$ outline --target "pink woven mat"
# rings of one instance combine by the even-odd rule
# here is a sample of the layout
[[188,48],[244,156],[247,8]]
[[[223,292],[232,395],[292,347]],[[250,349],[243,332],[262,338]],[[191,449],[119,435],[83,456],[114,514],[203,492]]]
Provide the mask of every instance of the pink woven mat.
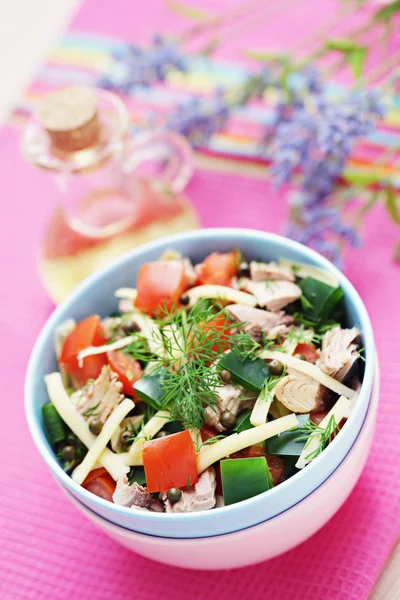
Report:
[[[23,387],[26,366],[30,351],[37,335],[53,308],[40,285],[36,271],[35,255],[44,223],[53,205],[52,184],[43,174],[24,164],[19,152],[17,131],[7,127],[0,135],[0,161],[2,189],[0,208],[0,255],[2,263],[1,308],[0,314],[2,381],[2,410],[0,424],[1,489],[0,496],[0,596],[2,600],[26,599],[37,600],[117,600],[121,599],[154,600],[159,598],[224,600],[277,598],[281,600],[324,599],[366,599],[400,532],[400,461],[398,396],[400,387],[398,298],[400,291],[400,268],[389,261],[398,233],[378,208],[367,221],[364,249],[350,252],[346,261],[346,272],[357,288],[369,309],[374,328],[381,367],[382,384],[376,434],[367,466],[352,496],[326,527],[298,548],[278,558],[260,565],[232,572],[206,573],[181,570],[153,563],[120,547],[100,532],[71,506],[50,476],[33,445],[24,420]],[[279,232],[285,215],[284,193],[272,191],[267,181],[229,174],[198,171],[188,188],[188,194],[199,212],[204,226],[231,226],[254,227]],[[76,29],[101,31],[135,40],[135,32],[143,39],[154,30],[171,29],[175,21],[157,0],[135,3],[127,0],[101,1],[84,3],[74,25]]]

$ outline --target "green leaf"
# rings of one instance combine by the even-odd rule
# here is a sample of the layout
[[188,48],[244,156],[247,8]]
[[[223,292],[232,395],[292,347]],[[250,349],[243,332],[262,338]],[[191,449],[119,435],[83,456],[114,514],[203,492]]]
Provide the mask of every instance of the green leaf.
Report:
[[325,42],[325,48],[328,50],[336,50],[343,53],[347,53],[351,52],[359,46],[356,43],[349,39],[345,38],[341,38],[339,39],[330,39]]
[[360,172],[355,170],[350,169],[346,169],[342,176],[347,182],[353,185],[364,186],[368,186],[381,181],[382,177],[381,175],[373,171],[364,171]]
[[284,53],[264,51],[248,50],[243,50],[246,57],[262,62],[269,62],[274,61],[278,62],[283,65],[287,65],[291,63],[289,56]]
[[400,225],[400,207],[397,201],[397,193],[395,189],[391,184],[385,189],[386,201],[386,207],[388,212],[393,220],[396,224]]
[[214,15],[207,11],[194,8],[192,6],[176,2],[167,2],[167,7],[172,11],[176,13],[184,16],[191,19],[196,20],[203,20],[212,18]]
[[346,62],[351,68],[354,78],[357,79],[362,75],[363,70],[368,51],[367,47],[363,46],[360,46],[345,55]]
[[389,22],[392,16],[400,11],[400,0],[395,0],[395,1],[376,12],[374,16],[374,19],[379,22]]

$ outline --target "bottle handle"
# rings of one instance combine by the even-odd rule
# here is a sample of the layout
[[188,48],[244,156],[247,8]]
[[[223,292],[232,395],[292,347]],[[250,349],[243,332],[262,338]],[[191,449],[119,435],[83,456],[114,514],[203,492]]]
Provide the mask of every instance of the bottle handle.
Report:
[[144,132],[134,135],[129,142],[125,167],[128,171],[130,170],[143,177],[162,181],[168,184],[172,191],[179,194],[183,191],[193,175],[194,169],[193,151],[188,141],[178,133],[158,130],[148,132]]

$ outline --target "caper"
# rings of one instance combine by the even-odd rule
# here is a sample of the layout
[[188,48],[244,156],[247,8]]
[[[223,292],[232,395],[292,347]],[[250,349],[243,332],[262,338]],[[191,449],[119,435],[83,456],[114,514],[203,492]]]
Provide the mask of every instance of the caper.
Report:
[[227,410],[226,410],[221,414],[220,419],[220,424],[226,429],[231,429],[235,426],[236,422],[236,417],[231,411]]
[[170,435],[170,432],[169,432],[165,430],[160,430],[156,436],[156,438],[162,438],[166,437]]
[[103,425],[100,419],[96,418],[93,418],[89,423],[89,428],[90,432],[94,435],[97,435],[101,432]]
[[140,331],[140,326],[134,321],[126,321],[122,326],[122,331],[123,329],[124,333],[129,334],[135,333]]
[[271,375],[276,376],[277,376],[281,375],[284,369],[284,367],[283,363],[278,360],[274,359],[268,363],[268,365],[269,371]]
[[250,275],[250,268],[249,264],[245,261],[241,262],[243,263],[240,263],[238,271],[238,275],[242,277],[249,277]]
[[75,458],[75,447],[72,445],[66,445],[62,450],[62,457],[64,461],[73,461]]
[[181,305],[186,306],[189,304],[190,300],[188,294],[182,294],[180,297],[180,301]]
[[178,488],[170,488],[167,493],[167,497],[168,499],[171,503],[175,503],[179,501],[181,497],[182,493],[180,489]]
[[120,437],[120,442],[122,445],[126,445],[128,443],[132,440],[132,432],[128,431],[129,430],[125,430],[121,432]]
[[305,355],[301,353],[296,353],[292,356],[295,358],[299,359],[300,360],[304,360],[305,362],[306,358]]
[[220,372],[220,376],[223,382],[228,384],[231,380],[231,374],[227,369],[226,371],[225,369]]

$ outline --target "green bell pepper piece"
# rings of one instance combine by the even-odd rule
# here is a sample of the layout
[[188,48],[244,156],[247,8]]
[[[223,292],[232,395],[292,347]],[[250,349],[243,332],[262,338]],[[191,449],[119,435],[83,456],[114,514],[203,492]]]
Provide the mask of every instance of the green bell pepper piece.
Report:
[[334,309],[344,296],[344,292],[340,287],[335,288],[323,282],[311,277],[306,277],[298,284],[302,291],[303,295],[311,306],[305,309],[304,314],[307,318],[317,321],[323,321],[330,318]]
[[[265,446],[267,454],[283,456],[299,457],[305,445],[307,440],[297,441],[299,437],[304,437],[304,434],[297,429],[289,430],[265,440]],[[304,425],[309,419],[309,414],[304,415],[297,415],[298,422],[300,427]]]
[[233,504],[252,497],[271,489],[272,485],[272,478],[270,474],[267,462],[265,457],[256,457],[252,458],[226,459],[220,461],[222,485],[224,501],[225,505]]
[[42,405],[42,417],[47,438],[50,444],[53,448],[57,443],[64,441],[68,435],[66,426],[55,407],[51,402],[46,404]]
[[165,369],[161,369],[143,376],[139,380],[134,383],[133,388],[139,398],[157,410],[162,409],[162,401],[165,394],[163,387],[163,383],[168,375],[168,371]]
[[253,360],[249,358],[243,358],[238,354],[231,351],[223,356],[219,362],[219,365],[230,372],[233,380],[246,388],[259,394],[266,380],[270,375],[270,373],[266,362],[259,358]]

